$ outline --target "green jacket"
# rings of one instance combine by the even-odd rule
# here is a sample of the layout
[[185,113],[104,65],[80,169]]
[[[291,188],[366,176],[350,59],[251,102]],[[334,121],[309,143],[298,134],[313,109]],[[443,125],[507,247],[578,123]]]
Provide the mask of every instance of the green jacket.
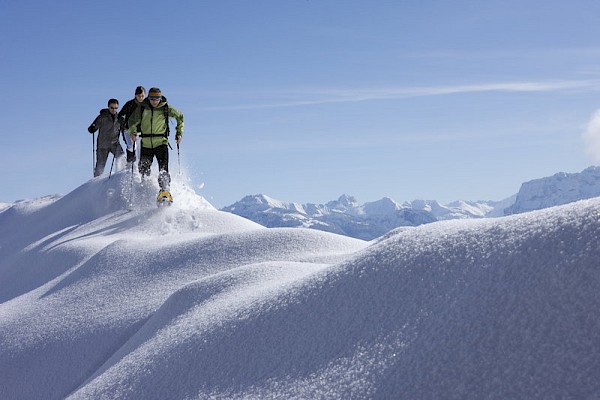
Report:
[[[168,138],[162,135],[166,133],[168,122],[164,114],[164,108],[167,104],[167,99],[163,96],[157,107],[153,108],[147,98],[137,107],[131,115],[128,121],[129,131],[130,134],[142,134],[141,146],[147,148],[154,148],[168,143]],[[184,119],[183,113],[169,105],[168,108],[168,114],[169,118],[175,118],[177,123],[175,135],[179,136],[183,135]],[[145,135],[158,135],[154,136],[143,136]]]

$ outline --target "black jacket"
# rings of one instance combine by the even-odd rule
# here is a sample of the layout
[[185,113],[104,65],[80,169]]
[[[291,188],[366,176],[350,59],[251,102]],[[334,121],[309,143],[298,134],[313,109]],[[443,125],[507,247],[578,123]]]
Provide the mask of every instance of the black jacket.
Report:
[[134,112],[138,105],[138,103],[135,98],[126,102],[119,113],[118,112],[118,117],[121,122],[121,131],[128,129],[128,121],[130,116]]
[[98,116],[87,130],[91,133],[98,131],[97,146],[99,148],[107,149],[112,147],[114,143],[119,143],[119,138],[120,124],[117,115],[112,115],[107,107],[101,110]]

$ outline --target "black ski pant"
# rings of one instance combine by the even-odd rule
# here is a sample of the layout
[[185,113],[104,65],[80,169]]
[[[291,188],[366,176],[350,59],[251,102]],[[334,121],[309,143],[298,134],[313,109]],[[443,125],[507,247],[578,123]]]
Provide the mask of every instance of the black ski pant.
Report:
[[154,157],[157,159],[159,168],[158,182],[161,189],[162,190],[170,191],[170,177],[168,169],[169,157],[169,151],[167,143],[153,148],[142,147],[140,152],[139,171],[142,176],[150,176],[151,167]]
[[112,153],[114,158],[118,159],[124,155],[123,150],[121,146],[117,141],[117,143],[113,143],[111,147],[107,148],[96,148],[96,165],[94,171],[94,177],[100,176],[104,171],[109,153]]

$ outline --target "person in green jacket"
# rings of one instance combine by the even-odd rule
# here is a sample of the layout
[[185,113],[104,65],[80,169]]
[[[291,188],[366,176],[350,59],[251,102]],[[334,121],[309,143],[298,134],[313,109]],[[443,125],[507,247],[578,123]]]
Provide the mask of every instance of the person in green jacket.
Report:
[[148,97],[137,107],[128,120],[129,133],[133,141],[137,140],[137,134],[141,135],[141,145],[139,165],[139,171],[143,178],[150,175],[150,169],[155,156],[159,167],[158,183],[160,187],[159,198],[166,197],[172,200],[170,193],[169,156],[169,128],[168,119],[173,117],[176,121],[175,141],[179,145],[183,136],[184,118],[183,113],[167,104],[167,99],[162,94],[160,89],[153,87],[148,92]]

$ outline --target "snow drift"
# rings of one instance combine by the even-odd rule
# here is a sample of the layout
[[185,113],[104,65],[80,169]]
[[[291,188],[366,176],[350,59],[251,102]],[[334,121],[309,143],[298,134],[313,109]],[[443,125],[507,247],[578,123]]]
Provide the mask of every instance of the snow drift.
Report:
[[125,176],[92,180],[63,198],[15,205],[0,214],[4,233],[0,240],[0,398],[65,398],[77,399],[292,398],[471,399],[594,398],[600,391],[599,293],[600,285],[600,198],[498,219],[449,221],[396,230],[371,243],[310,229],[267,229],[240,217],[216,210],[182,185],[173,189],[176,205],[166,210],[142,204],[129,213],[119,194],[128,184]]

